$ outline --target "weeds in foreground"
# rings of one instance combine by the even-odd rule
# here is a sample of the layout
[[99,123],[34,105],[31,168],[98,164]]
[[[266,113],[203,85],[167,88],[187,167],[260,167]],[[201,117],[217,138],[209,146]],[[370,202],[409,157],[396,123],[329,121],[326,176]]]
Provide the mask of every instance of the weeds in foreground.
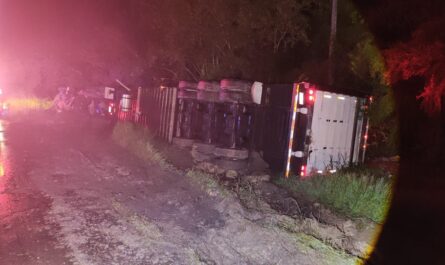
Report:
[[223,188],[218,181],[212,176],[202,171],[192,169],[187,172],[187,176],[192,182],[196,184],[203,190],[208,194],[213,197],[214,196],[226,196],[228,192],[228,191]]
[[330,175],[318,175],[305,179],[299,179],[295,177],[287,179],[278,179],[275,181],[278,185],[288,189],[298,194],[303,194],[314,200],[333,208],[343,214],[353,217],[364,217],[372,220],[376,222],[381,223],[385,220],[386,214],[390,204],[392,188],[391,180],[381,177],[376,177],[364,171],[355,172],[353,171],[343,171],[338,173]]
[[176,171],[178,170],[166,160],[162,153],[155,148],[151,143],[153,139],[153,135],[145,128],[139,127],[129,122],[124,122],[122,123],[117,123],[113,130],[112,137],[114,141],[123,147],[129,149],[133,153],[144,161],[148,161],[154,164],[161,166],[161,168]]

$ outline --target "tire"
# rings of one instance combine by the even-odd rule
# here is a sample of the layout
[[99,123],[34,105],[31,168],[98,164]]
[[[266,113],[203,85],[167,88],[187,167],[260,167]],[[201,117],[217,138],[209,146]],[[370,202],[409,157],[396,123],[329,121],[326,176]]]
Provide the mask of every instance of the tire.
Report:
[[220,90],[220,86],[218,82],[201,81],[198,83],[198,87],[197,87],[199,91],[214,92],[219,92]]
[[240,80],[226,79],[222,79],[220,82],[221,91],[222,90],[227,91],[231,91],[236,92],[250,94],[252,83],[253,82],[244,81]]
[[189,90],[197,90],[198,86],[198,83],[186,81],[179,81],[178,88],[180,90],[188,89]]

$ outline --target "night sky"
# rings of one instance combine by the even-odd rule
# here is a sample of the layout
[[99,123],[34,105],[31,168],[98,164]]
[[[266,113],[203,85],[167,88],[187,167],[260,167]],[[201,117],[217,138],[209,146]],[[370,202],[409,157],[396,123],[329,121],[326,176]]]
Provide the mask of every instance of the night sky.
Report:
[[[47,86],[69,85],[76,86],[96,86],[105,85],[116,78],[134,80],[128,77],[142,72],[138,67],[142,64],[134,50],[134,43],[128,25],[118,1],[68,1],[46,0],[28,1],[24,0],[0,1],[0,36],[1,40],[0,84],[5,87],[30,87],[45,86],[45,80],[51,79],[52,83],[48,83]],[[11,93],[20,91],[10,91]],[[24,74],[27,78],[23,79]]]

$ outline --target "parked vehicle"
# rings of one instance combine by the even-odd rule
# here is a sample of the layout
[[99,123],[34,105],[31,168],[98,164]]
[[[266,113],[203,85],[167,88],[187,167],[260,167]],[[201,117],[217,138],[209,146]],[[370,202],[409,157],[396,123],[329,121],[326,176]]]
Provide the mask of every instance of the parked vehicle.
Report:
[[55,97],[53,101],[53,108],[59,113],[65,111],[69,111],[73,110],[73,103],[75,99],[76,96],[71,88],[67,86],[68,87],[59,87],[58,89],[58,93]]
[[304,82],[291,85],[268,85],[263,93],[262,103],[264,110],[263,122],[269,129],[262,132],[261,150],[263,157],[275,171],[283,172],[287,176],[294,174],[302,177],[319,173],[334,172],[340,168],[362,162],[365,156],[368,126],[367,109],[370,102],[367,98],[331,92],[331,89]]
[[59,89],[59,94],[55,97],[54,102],[55,109],[59,112],[66,111],[73,111],[86,113],[92,116],[111,117],[116,117],[118,109],[116,103],[114,99],[110,99],[103,96],[99,89],[95,89],[81,90],[77,93],[73,92],[69,92],[66,88],[61,88],[63,89]]

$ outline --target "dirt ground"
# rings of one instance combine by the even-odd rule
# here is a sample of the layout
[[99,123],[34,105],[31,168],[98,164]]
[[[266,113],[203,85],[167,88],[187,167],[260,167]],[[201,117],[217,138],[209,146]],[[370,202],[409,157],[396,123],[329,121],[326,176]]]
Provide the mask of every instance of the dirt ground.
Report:
[[280,215],[268,214],[243,207],[235,196],[210,195],[195,185],[184,175],[141,160],[126,150],[114,144],[110,139],[111,125],[103,120],[94,120],[83,117],[47,113],[1,122],[0,203],[0,264],[172,264],[354,264],[356,258],[335,250],[312,237],[277,225]]

